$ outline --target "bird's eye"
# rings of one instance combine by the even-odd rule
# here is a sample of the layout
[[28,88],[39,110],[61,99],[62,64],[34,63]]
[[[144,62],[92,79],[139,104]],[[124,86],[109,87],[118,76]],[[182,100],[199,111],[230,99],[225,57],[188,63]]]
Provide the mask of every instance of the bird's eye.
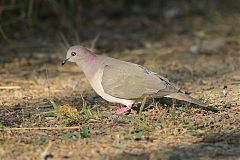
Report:
[[71,56],[75,56],[76,54],[76,52],[71,52]]

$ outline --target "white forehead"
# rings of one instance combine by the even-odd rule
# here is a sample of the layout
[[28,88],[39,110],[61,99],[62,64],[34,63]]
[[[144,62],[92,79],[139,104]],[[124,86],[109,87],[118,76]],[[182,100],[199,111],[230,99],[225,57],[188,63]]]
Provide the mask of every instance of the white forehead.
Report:
[[87,49],[79,45],[75,45],[75,46],[70,47],[68,51],[69,52],[83,52],[87,50]]

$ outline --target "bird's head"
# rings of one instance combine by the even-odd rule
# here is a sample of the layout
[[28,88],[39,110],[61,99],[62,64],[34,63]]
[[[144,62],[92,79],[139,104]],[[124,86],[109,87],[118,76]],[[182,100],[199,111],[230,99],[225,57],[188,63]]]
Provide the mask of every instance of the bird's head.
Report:
[[63,66],[66,62],[70,61],[71,62],[78,62],[82,60],[90,51],[88,49],[78,45],[77,46],[73,46],[68,49],[67,53],[66,58],[62,63]]

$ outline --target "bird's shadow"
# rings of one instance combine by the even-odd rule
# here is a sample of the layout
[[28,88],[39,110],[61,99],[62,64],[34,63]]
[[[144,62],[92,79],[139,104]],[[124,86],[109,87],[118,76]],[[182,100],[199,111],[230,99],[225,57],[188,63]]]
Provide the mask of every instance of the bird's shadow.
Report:
[[[161,98],[147,99],[146,103],[144,105],[144,110],[152,109],[153,108],[157,105],[162,107],[164,108],[168,108],[172,106],[177,107],[190,107],[202,109],[202,110],[214,112],[214,113],[219,112],[219,108],[218,110],[215,106],[209,106],[207,107],[201,106],[191,103],[179,100],[177,100],[165,97],[163,97]],[[135,105],[131,108],[139,112],[142,104],[142,102],[141,102],[134,104]]]

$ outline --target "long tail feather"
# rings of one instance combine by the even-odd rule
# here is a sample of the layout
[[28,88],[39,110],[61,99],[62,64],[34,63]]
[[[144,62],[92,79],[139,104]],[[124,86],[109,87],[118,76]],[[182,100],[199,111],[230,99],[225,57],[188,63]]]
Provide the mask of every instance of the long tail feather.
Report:
[[163,97],[169,97],[175,99],[186,101],[191,103],[199,105],[200,106],[207,107],[209,106],[205,103],[195,99],[188,95],[183,93],[174,93],[170,94],[166,96]]

